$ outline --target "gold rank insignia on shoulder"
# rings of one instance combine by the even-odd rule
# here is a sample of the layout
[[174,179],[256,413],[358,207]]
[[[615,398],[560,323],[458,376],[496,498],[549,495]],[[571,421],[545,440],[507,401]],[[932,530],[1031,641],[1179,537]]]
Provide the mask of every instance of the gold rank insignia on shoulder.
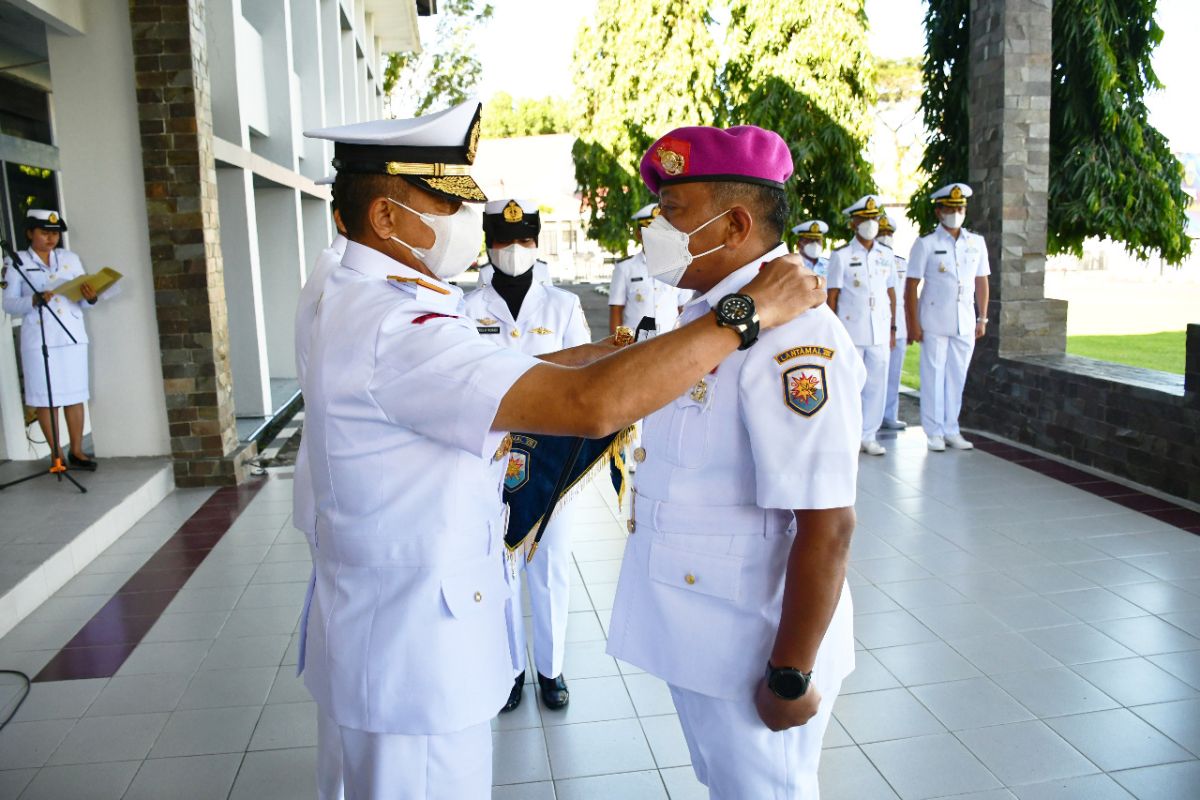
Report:
[[543,327],[535,327],[530,332],[534,334],[541,335],[548,335],[553,333],[553,331],[547,328]]
[[689,394],[692,400],[698,403],[703,403],[707,397],[709,388],[708,384],[704,379],[700,379],[692,388]]
[[524,211],[516,201],[510,200],[503,210],[503,217],[506,222],[511,223],[518,223],[522,221],[524,217]]
[[449,295],[451,291],[423,278],[397,276],[395,275],[389,275],[386,280],[399,284],[414,284],[419,287],[427,289],[443,295]]
[[511,434],[506,434],[497,448],[493,457],[493,462],[496,462],[508,455],[512,448],[513,440]]

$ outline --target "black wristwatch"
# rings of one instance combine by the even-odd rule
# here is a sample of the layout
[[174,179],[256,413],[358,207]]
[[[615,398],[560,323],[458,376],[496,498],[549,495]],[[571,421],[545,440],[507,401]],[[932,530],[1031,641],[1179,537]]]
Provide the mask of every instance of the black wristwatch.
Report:
[[782,699],[792,701],[800,698],[806,693],[811,681],[812,672],[805,673],[791,667],[775,667],[768,661],[766,672],[767,686],[774,694]]
[[753,299],[745,294],[735,293],[724,296],[716,305],[714,311],[718,325],[732,329],[740,335],[742,342],[738,349],[743,350],[747,349],[756,342],[760,331],[760,324]]

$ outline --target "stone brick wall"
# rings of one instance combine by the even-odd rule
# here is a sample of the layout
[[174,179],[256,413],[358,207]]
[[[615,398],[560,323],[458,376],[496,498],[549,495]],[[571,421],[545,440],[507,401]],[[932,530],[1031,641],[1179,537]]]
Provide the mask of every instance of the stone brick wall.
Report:
[[254,451],[238,450],[228,350],[229,340],[220,243],[208,70],[206,59],[204,0],[129,0],[150,240],[165,395],[176,481],[179,486],[230,485],[245,478],[244,462]]

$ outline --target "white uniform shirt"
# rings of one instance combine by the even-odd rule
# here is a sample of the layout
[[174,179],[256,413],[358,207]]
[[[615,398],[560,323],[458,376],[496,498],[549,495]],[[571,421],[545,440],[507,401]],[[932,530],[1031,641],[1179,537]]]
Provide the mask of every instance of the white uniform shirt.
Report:
[[918,301],[919,319],[923,330],[931,334],[949,336],[973,336],[976,324],[975,295],[975,278],[991,275],[985,240],[981,236],[962,228],[957,240],[940,224],[934,232],[918,239],[914,245],[908,261],[908,279],[925,280]]
[[810,260],[801,254],[804,261],[805,266],[812,270],[816,275],[827,278],[828,272],[829,259],[824,256],[820,256],[815,262]]
[[[554,282],[551,275],[548,263],[538,258],[534,263],[532,268],[534,282],[547,286],[553,286]],[[495,266],[489,263],[478,267],[479,276],[478,281],[478,286],[483,286],[490,285],[495,271]]]
[[[38,310],[33,304],[33,292],[9,261],[5,259],[5,280],[7,284],[3,291],[3,309],[12,316],[22,316],[20,347],[23,351],[40,350],[42,343],[40,328],[41,322]],[[39,292],[49,291],[86,273],[78,254],[58,247],[50,252],[49,264],[42,261],[35,251],[30,248],[19,252],[22,269]],[[48,309],[53,310],[76,341],[72,342],[70,336],[46,313],[45,318],[46,343],[49,348],[89,342],[82,311],[90,304],[85,300],[74,302],[60,295],[55,295],[48,304]]]
[[907,332],[906,315],[904,307],[904,293],[907,269],[907,259],[898,255],[894,254],[894,258],[896,273],[895,289],[896,299],[896,313],[895,320],[897,341],[907,340]]
[[521,304],[517,320],[513,319],[507,303],[491,285],[480,287],[465,296],[466,315],[473,319],[482,338],[500,346],[510,347],[532,356],[538,356],[591,342],[591,338],[579,298],[570,291],[540,284],[534,280]]
[[[329,278],[339,265],[347,245],[347,239],[339,233],[327,248],[318,255],[313,268],[300,292],[294,326],[297,375],[303,393],[307,369],[309,344],[318,306]],[[311,542],[315,527],[315,508],[305,439],[302,433],[301,442],[296,454],[293,490],[293,525],[307,535]]]
[[[746,698],[762,675],[778,628],[786,563],[794,534],[794,510],[854,506],[862,419],[860,395],[866,371],[846,331],[829,308],[824,305],[762,335],[754,347],[730,354],[702,384],[646,418],[642,442],[646,458],[637,469],[633,513],[636,525],[627,545],[611,623],[608,652],[677,686],[715,697]],[[842,597],[815,666],[830,678],[839,679],[853,668],[852,612],[848,587],[843,587]],[[684,309],[682,323],[702,315],[724,295],[740,290],[759,271],[760,259],[733,274]],[[761,258],[766,262],[787,251],[781,247]]]
[[[520,376],[539,362],[525,354],[486,343],[462,312],[462,291],[424,276],[372,249],[350,241],[339,268],[327,282],[308,354],[306,429],[317,509],[316,587],[308,620],[306,684],[322,711],[338,725],[378,733],[432,734],[458,731],[493,717],[510,692],[512,671],[503,611],[509,594],[500,556],[503,546],[501,483],[507,460],[501,453],[503,434],[490,431],[501,400]],[[434,286],[386,280],[390,274]]]
[[655,317],[656,333],[668,332],[675,327],[680,308],[690,300],[692,293],[687,290],[682,290],[649,276],[644,253],[640,252],[633,256],[615,264],[610,285],[609,305],[623,306],[622,325],[636,329],[645,316]]
[[889,344],[892,319],[891,304],[886,290],[896,288],[896,275],[892,249],[877,243],[868,250],[856,239],[834,251],[829,260],[828,273],[828,289],[839,289],[837,301],[837,314],[849,332],[855,345],[861,347]]

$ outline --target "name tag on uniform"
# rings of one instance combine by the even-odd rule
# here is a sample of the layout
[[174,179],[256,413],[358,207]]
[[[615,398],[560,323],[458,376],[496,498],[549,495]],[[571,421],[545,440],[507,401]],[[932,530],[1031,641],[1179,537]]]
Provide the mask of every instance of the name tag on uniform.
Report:
[[949,252],[945,250],[935,250],[934,253],[936,255],[945,255]]
[[632,279],[631,277],[631,282],[638,282],[643,280],[643,277],[633,277]]
[[501,331],[500,326],[477,326],[477,332],[480,334],[489,334],[498,335]]
[[849,265],[853,267],[861,266],[863,262],[860,260],[853,260],[855,261],[851,261]]

